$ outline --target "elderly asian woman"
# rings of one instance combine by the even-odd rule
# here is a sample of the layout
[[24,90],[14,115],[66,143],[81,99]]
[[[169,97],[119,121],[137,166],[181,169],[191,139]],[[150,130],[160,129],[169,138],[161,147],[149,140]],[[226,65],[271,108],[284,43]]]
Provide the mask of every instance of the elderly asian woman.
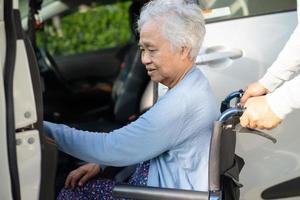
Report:
[[[86,161],[109,166],[126,166],[134,164],[138,164],[137,168],[129,180],[129,184],[155,186],[169,188],[175,188],[206,191],[208,186],[208,159],[210,139],[213,121],[217,118],[218,114],[215,98],[207,80],[201,72],[194,64],[195,59],[200,49],[205,33],[204,19],[198,6],[185,0],[154,0],[143,6],[138,23],[138,30],[140,34],[139,44],[141,51],[141,59],[147,70],[152,81],[161,83],[168,87],[167,93],[158,100],[154,106],[135,121],[121,128],[108,133],[102,133],[77,130],[64,125],[44,122],[44,129],[48,136],[56,141],[60,150]],[[60,194],[59,199],[77,199],[84,196],[88,199],[112,199],[111,190],[115,183],[111,180],[99,180],[93,183],[88,182],[81,187],[73,189],[66,189]],[[95,164],[88,164],[94,166],[85,168],[93,174],[95,170]],[[96,173],[100,170],[96,169]]]

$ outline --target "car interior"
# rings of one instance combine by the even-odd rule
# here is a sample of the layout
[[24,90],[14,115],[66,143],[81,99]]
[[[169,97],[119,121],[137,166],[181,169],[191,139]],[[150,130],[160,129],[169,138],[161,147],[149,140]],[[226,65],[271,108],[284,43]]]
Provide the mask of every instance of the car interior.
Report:
[[[43,42],[47,41],[43,35],[48,26],[53,24],[53,19],[43,22],[43,26],[37,26],[33,22],[37,19],[29,19],[27,34],[28,34],[36,54],[39,67],[43,93],[43,106],[44,120],[53,122],[66,124],[79,129],[91,131],[108,132],[121,127],[134,120],[141,114],[151,107],[153,103],[153,84],[151,83],[147,72],[140,59],[140,51],[138,45],[138,35],[136,32],[136,22],[141,8],[146,1],[137,1],[125,1],[128,5],[128,14],[127,21],[129,28],[130,36],[129,40],[125,43],[111,47],[77,52],[66,55],[63,53],[56,55],[49,51]],[[62,152],[58,152],[58,156],[56,168],[55,192],[58,193],[63,186],[67,174],[84,162]],[[131,167],[125,169],[119,168],[107,167],[101,176],[111,178],[115,177],[120,180],[126,177]],[[81,2],[63,1],[74,10],[63,12],[60,17],[65,17],[77,11],[78,6]],[[31,6],[31,12],[36,12],[43,1],[36,1]],[[114,1],[97,1],[99,6],[109,6],[114,4]],[[141,105],[142,98],[151,104]],[[43,38],[42,42],[38,42],[39,38]],[[94,7],[87,2],[84,2],[89,6]]]
[[[141,2],[135,2],[130,6],[129,13],[129,21],[131,28],[133,37],[129,43],[119,46],[64,56],[53,56],[44,48],[38,48],[39,61],[44,85],[44,119],[59,123],[76,124],[85,122],[89,124],[93,121],[98,121],[97,123],[103,119],[107,122],[107,126],[111,121],[117,127],[125,124],[139,115],[139,102],[146,87],[149,81],[146,71],[139,58],[139,52],[137,44],[138,39],[135,33],[135,24]],[[93,130],[97,130],[94,126]]]

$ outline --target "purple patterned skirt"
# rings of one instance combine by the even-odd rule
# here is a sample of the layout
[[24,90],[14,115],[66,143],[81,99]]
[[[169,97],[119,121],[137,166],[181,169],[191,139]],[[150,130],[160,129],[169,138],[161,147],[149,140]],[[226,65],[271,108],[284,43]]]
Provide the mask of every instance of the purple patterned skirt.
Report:
[[[57,200],[117,200],[117,198],[113,198],[112,195],[112,190],[116,183],[115,181],[107,179],[92,179],[84,184],[84,185],[80,187],[78,186],[73,189],[71,188],[63,188],[57,198]],[[145,185],[147,184],[150,161],[145,161],[147,162],[140,163],[131,177],[128,182],[128,184],[133,185]]]

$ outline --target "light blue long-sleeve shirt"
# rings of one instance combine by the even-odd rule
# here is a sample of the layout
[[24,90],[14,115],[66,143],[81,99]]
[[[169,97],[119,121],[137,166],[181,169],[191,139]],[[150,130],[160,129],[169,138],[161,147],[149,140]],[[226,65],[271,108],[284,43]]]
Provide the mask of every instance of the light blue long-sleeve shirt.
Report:
[[208,190],[208,161],[210,138],[214,121],[217,117],[218,113],[215,99],[207,80],[198,68],[192,67],[181,81],[158,100],[154,106],[135,121],[124,127],[113,131],[109,133],[100,133],[77,130],[61,124],[55,124],[48,122],[44,122],[44,129],[47,134],[57,142],[59,149],[65,152],[83,160],[110,166],[126,166],[149,160],[151,160],[150,165],[147,185],[152,186],[187,189],[202,191]]

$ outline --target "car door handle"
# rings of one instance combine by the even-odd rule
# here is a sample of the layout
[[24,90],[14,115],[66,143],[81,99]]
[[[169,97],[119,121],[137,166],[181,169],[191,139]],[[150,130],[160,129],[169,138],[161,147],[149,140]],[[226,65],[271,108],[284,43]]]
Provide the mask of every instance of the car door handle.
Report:
[[231,49],[223,51],[218,51],[209,53],[201,54],[197,57],[196,62],[197,65],[203,65],[211,63],[216,61],[220,61],[230,59],[235,59],[239,58],[243,56],[243,51],[239,49]]

